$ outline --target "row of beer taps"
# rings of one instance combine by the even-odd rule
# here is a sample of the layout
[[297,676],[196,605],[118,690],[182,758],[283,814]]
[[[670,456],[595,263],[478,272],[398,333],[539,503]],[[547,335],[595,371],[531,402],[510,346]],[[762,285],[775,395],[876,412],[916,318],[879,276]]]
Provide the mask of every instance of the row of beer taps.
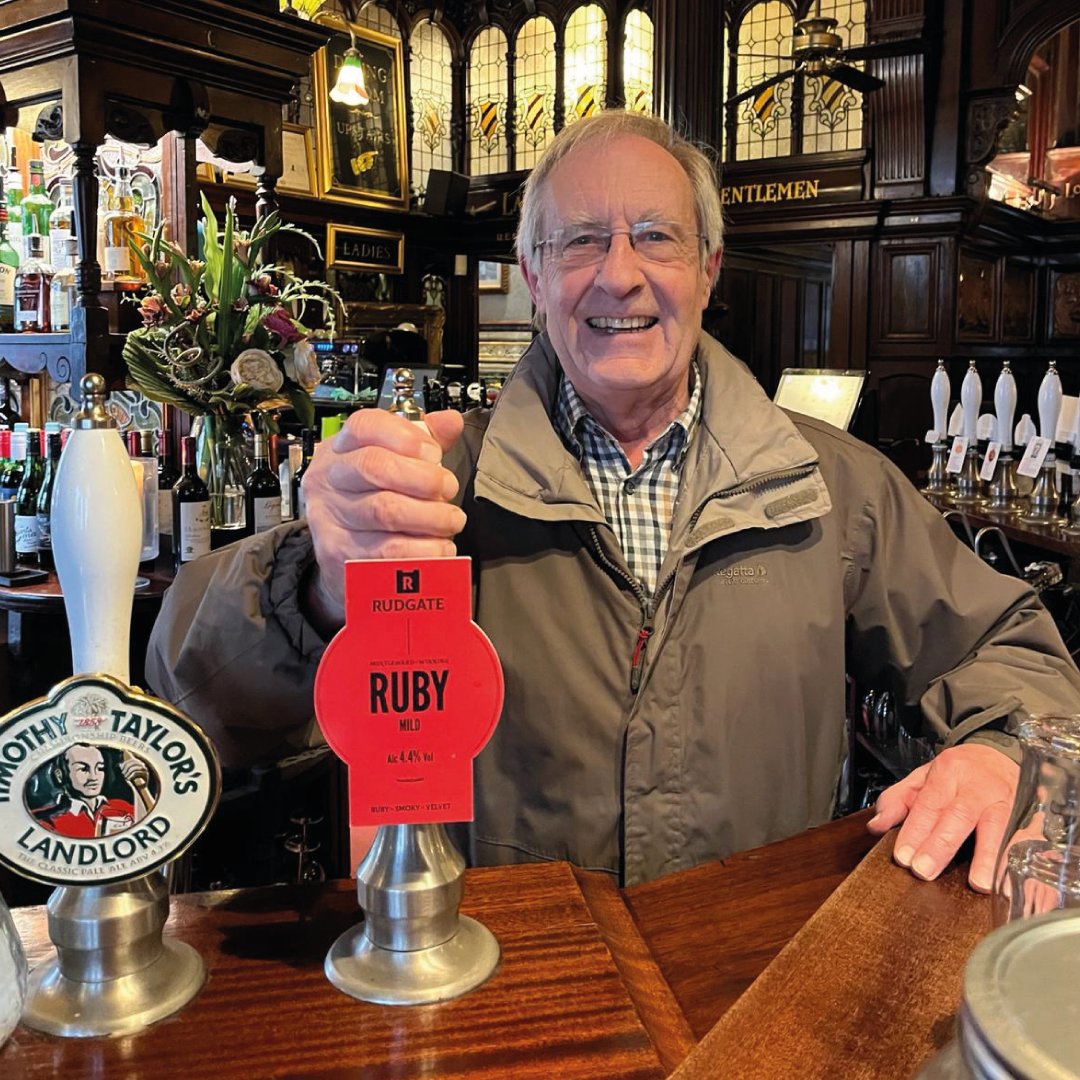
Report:
[[[993,414],[978,415],[982,400],[982,383],[974,360],[970,361],[961,388],[960,403],[950,419],[947,415],[952,392],[944,361],[940,359],[930,385],[934,427],[926,436],[934,452],[925,491],[965,510],[976,510],[1005,519],[1014,518],[1026,524],[1047,527],[1059,526],[1069,536],[1080,536],[1080,484],[1075,484],[1067,453],[1080,458],[1080,406],[1073,410],[1067,434],[1059,440],[1063,395],[1056,362],[1051,360],[1038,392],[1039,431],[1026,413],[1014,428],[1017,399],[1016,380],[1006,359],[995,386]],[[1066,445],[1059,470],[1057,447]]]

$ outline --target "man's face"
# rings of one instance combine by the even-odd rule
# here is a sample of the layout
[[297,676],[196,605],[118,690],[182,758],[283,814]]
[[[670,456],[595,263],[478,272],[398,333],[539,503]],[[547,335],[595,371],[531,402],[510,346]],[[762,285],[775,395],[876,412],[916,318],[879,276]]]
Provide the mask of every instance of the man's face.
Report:
[[[711,273],[719,259],[719,252],[711,253],[706,268],[702,266],[700,246],[694,241],[687,259],[661,265],[640,258],[625,235],[617,235],[603,260],[591,266],[567,267],[544,251],[536,276],[523,269],[534,302],[546,320],[546,328],[566,374],[584,400],[612,408],[685,393],[687,370],[699,338],[702,310],[708,303]],[[622,231],[647,220],[675,222],[691,233],[699,233],[690,181],[679,164],[665,149],[646,139],[629,135],[585,144],[564,157],[551,172],[544,193],[544,236],[566,226],[587,223]]]
[[105,776],[105,766],[101,752],[94,746],[73,746],[66,751],[71,787],[76,794],[85,798],[94,798],[101,794]]

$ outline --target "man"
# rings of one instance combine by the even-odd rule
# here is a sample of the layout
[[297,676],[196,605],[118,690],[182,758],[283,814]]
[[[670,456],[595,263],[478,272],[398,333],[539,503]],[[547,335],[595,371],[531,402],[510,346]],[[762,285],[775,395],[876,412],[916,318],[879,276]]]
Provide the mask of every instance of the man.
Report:
[[473,556],[475,617],[492,639],[503,663],[507,694],[500,726],[476,764],[476,818],[467,836],[468,856],[478,864],[563,858],[637,882],[799,831],[829,818],[843,755],[844,663],[865,683],[888,683],[922,713],[944,747],[937,759],[882,795],[872,827],[878,833],[903,822],[895,857],[921,877],[934,878],[974,828],[973,886],[986,890],[1017,777],[1005,726],[1019,711],[1080,706],[1080,681],[1049,618],[1023,583],[997,575],[955,542],[947,527],[881,455],[825,424],[785,414],[769,401],[743,366],[700,330],[701,315],[721,261],[721,214],[710,162],[657,119],[611,111],[562,131],[529,179],[518,242],[520,264],[545,330],[521,359],[491,412],[430,414],[424,430],[374,409],[355,413],[338,436],[321,446],[305,478],[309,527],[287,527],[188,566],[168,595],[147,660],[151,683],[211,728],[227,760],[268,753],[309,738],[311,681],[324,641],[343,621],[343,564],[350,558]]
[[[107,776],[106,763],[101,749],[89,743],[77,742],[49,761],[50,778],[62,796],[58,804],[35,811],[35,817],[42,826],[67,837],[82,838],[111,835],[129,828],[143,817],[141,801],[106,796],[104,792]],[[136,758],[129,756],[118,766],[123,779],[132,786],[139,780],[146,781],[148,774],[146,766]]]

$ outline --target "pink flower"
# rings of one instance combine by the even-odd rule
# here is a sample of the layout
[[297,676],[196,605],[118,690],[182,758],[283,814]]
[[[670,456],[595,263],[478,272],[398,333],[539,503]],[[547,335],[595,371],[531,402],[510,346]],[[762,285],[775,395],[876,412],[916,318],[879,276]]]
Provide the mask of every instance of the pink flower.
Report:
[[274,296],[278,295],[278,289],[273,283],[269,275],[263,274],[249,279],[248,286],[249,293],[254,297],[265,296]]
[[143,299],[139,308],[139,312],[142,318],[144,327],[150,328],[162,325],[166,320],[168,312],[163,298],[156,294],[150,294]]
[[282,307],[278,307],[262,318],[261,322],[263,327],[278,337],[282,347],[302,339],[304,335],[298,331],[288,311]]

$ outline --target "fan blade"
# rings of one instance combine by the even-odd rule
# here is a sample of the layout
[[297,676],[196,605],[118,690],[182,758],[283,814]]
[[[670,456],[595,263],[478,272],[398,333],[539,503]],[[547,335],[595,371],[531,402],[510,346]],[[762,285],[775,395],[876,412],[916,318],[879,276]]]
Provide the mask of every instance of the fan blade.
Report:
[[881,42],[844,49],[842,54],[845,61],[860,61],[889,58],[899,56],[917,54],[923,52],[923,43],[921,38],[908,38]]
[[825,76],[852,88],[857,91],[864,94],[872,92],[882,88],[885,84],[883,80],[858,69],[844,64],[838,64],[829,68]]
[[734,106],[745,100],[756,97],[764,90],[792,76],[796,70],[794,68],[774,76],[755,85],[726,101],[725,106]]

